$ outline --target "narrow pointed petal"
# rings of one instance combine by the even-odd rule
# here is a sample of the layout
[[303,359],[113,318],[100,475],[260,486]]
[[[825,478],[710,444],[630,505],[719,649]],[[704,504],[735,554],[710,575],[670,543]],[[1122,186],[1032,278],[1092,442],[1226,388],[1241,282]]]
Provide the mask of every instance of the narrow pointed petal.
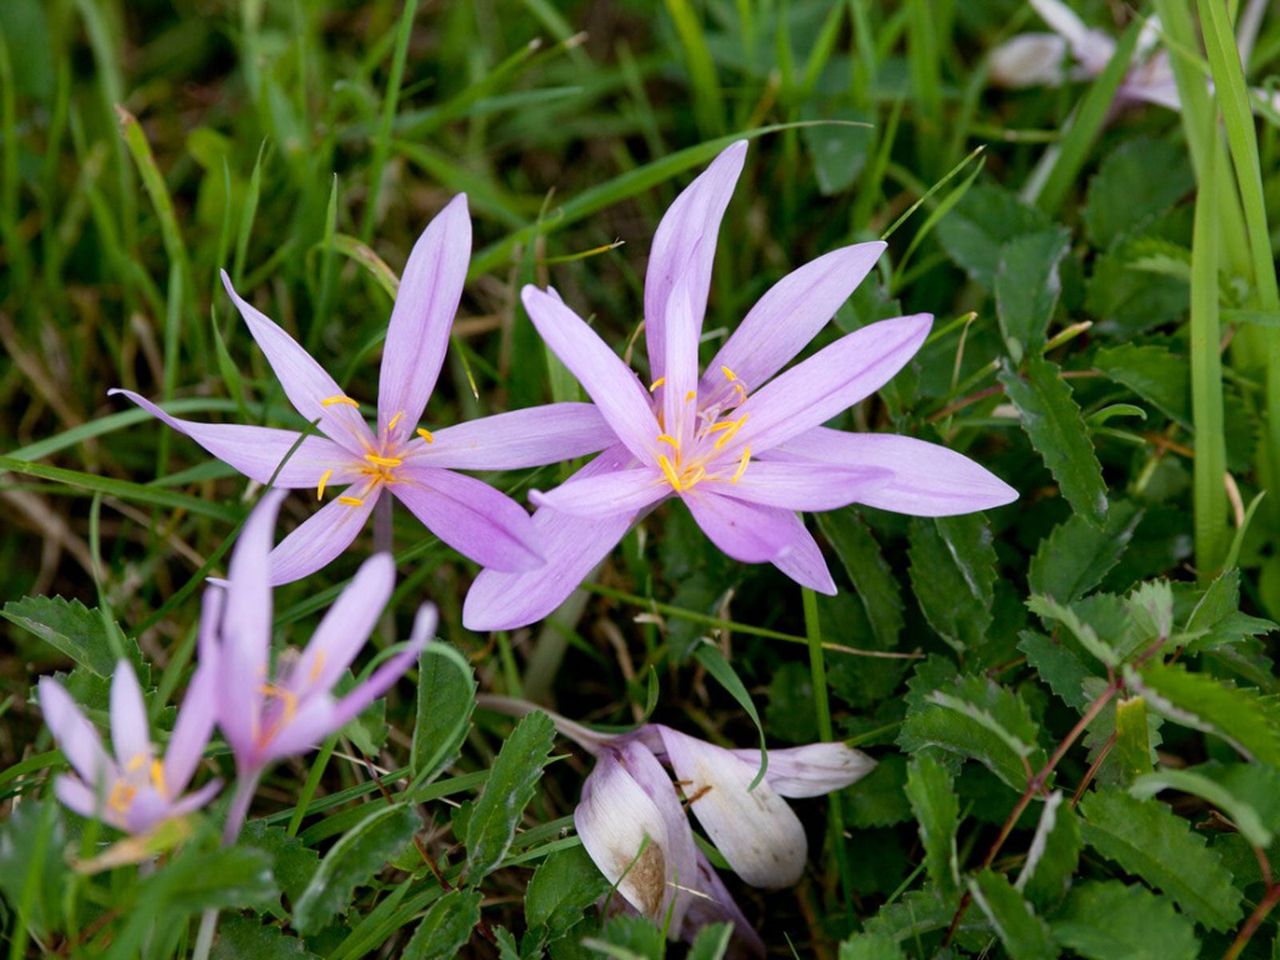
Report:
[[232,286],[229,276],[223,270],[222,277],[225,289],[237,307],[259,347],[263,352],[295,409],[309,422],[319,421],[319,429],[331,439],[358,457],[362,457],[374,439],[357,407],[332,400],[345,395],[334,380],[305,350],[297,341],[239,295]]
[[363,528],[381,493],[377,491],[360,496],[364,489],[351,486],[346,493],[362,502],[356,505],[344,503],[336,497],[297,527],[275,546],[270,555],[270,585],[278,585],[296,581],[326,566],[350,545]]
[[100,819],[99,806],[103,806],[94,791],[77,777],[70,774],[59,774],[54,781],[54,791],[59,801],[76,813],[86,818]]
[[783,277],[756,303],[708,366],[699,392],[703,403],[725,402],[733,399],[734,389],[722,368],[728,368],[749,391],[757,389],[794,358],[816,336],[872,269],[886,246],[883,242],[875,241],[845,247],[823,255]]
[[407,465],[402,468],[401,479],[389,489],[439,538],[460,553],[479,564],[509,571],[529,570],[541,566],[543,560],[530,516],[509,497],[475,478],[445,470]]
[[173,417],[158,406],[132,391],[121,389],[108,390],[109,395],[123,395],[173,429],[189,437],[214,456],[259,483],[268,484],[275,476],[274,486],[278,488],[315,487],[326,470],[331,472],[328,482],[337,485],[350,482],[359,476],[358,463],[349,451],[325,437],[307,436],[297,450],[293,450],[300,433],[288,430],[238,424],[199,423]]
[[870,490],[858,501],[880,509],[920,516],[947,516],[994,508],[1011,502],[1017,498],[1017,491],[968,457],[939,445],[909,437],[887,434],[849,432],[817,427],[791,439],[767,452],[768,460],[815,461],[841,466],[860,465],[891,471],[891,479]]
[[143,695],[135,674],[128,661],[122,659],[117,663],[113,673],[110,691],[110,714],[112,743],[118,762],[126,767],[136,764],[149,764],[152,758],[149,722]]
[[168,816],[174,817],[183,816],[202,808],[206,805],[216,796],[223,786],[223,782],[219,779],[214,779],[196,790],[182,797],[171,804],[168,811]]
[[725,480],[709,481],[706,486],[720,494],[753,503],[796,511],[822,511],[835,509],[856,502],[868,502],[867,497],[894,477],[891,471],[871,466],[832,465],[815,460],[753,460],[735,483]]
[[114,764],[107,755],[97,731],[61,685],[53,679],[45,677],[38,682],[38,698],[45,720],[55,739],[75,771],[85,783],[95,784],[114,772]]
[[259,748],[260,764],[264,766],[278,760],[304,753],[316,747],[325,737],[339,729],[344,725],[335,718],[335,704],[333,698],[325,693],[317,693],[300,705],[295,714],[277,730]]
[[636,376],[598,335],[556,296],[527,285],[522,292],[522,299],[532,321],[545,342],[578,379],[616,435],[642,463],[656,463],[654,448],[657,436],[661,433],[651,407],[648,393]]
[[670,485],[651,467],[634,467],[619,471],[585,478],[570,480],[549,492],[531,491],[529,499],[537,505],[579,517],[599,519],[622,513],[631,515],[668,495],[672,492]]
[[302,698],[312,691],[329,691],[338,682],[370,635],[393,590],[396,564],[389,553],[378,553],[363,563],[352,581],[328,610],[287,679],[289,689]]
[[471,227],[465,193],[455,197],[430,223],[414,245],[404,270],[391,316],[381,362],[378,408],[378,427],[381,434],[397,414],[404,414],[396,427],[398,436],[410,435],[420,418],[437,380],[466,277],[472,242]]
[[202,662],[196,669],[178,715],[164,756],[164,781],[171,798],[182,794],[199,764],[212,733],[216,715],[216,677],[215,668]]
[[[820,796],[848,786],[864,777],[874,769],[876,761],[866,754],[839,742],[812,743],[798,747],[769,750],[766,780],[780,796],[799,798]],[[731,752],[752,768],[758,767],[760,760],[760,750],[736,749]]]
[[698,373],[698,347],[700,332],[700,315],[696,322],[691,300],[687,273],[684,278],[674,285],[665,313],[665,342],[664,383],[659,387],[664,413],[664,433],[675,437],[684,449],[691,443],[696,424]]
[[690,895],[685,924],[686,928],[685,939],[692,941],[700,928],[714,923],[725,922],[733,925],[733,939],[747,955],[759,958],[766,957],[766,949],[762,940],[740,909],[714,869],[699,849],[696,853],[697,879],[697,890]]
[[790,537],[787,548],[771,561],[779,570],[801,585],[828,596],[834,596],[838,592],[820,547],[807,529],[801,517],[795,514],[789,514]]
[[792,885],[801,878],[807,855],[807,838],[797,816],[766,780],[758,783],[753,791],[749,789],[757,770],[724,749],[659,725],[670,762],[687,797],[696,797],[689,806],[706,833],[737,874],[750,885],[771,889]]
[[717,547],[732,558],[748,563],[772,561],[786,551],[792,540],[792,515],[789,511],[749,503],[706,490],[701,486],[682,495],[682,499],[703,531]]
[[631,776],[614,750],[605,750],[583,785],[581,799],[574,812],[575,828],[591,859],[627,902],[647,917],[660,922],[665,904],[670,903],[668,851],[669,844],[666,823],[655,803]]
[[[541,507],[532,517],[536,541],[546,560],[544,567],[522,573],[506,573],[491,569],[482,570],[473,583],[466,597],[463,609],[463,624],[468,630],[481,631],[512,629],[532,623],[549,615],[568,597],[621,540],[634,521],[634,515],[620,514],[598,520],[586,520]],[[616,444],[576,472],[567,483],[623,469],[635,463],[630,452]]]
[[654,235],[645,280],[644,311],[645,331],[651,374],[655,379],[665,375],[666,349],[666,311],[671,293],[681,276],[687,274],[689,298],[695,330],[700,332],[705,312],[718,235],[722,219],[742,169],[748,146],[747,141],[739,140],[727,147],[675,200],[664,215]]
[[921,347],[932,323],[931,315],[921,314],[876,322],[847,335],[783,373],[752,394],[737,413],[749,418],[737,435],[736,447],[749,446],[756,455],[828,420],[876,391],[893,377]]
[[469,421],[434,431],[433,442],[416,445],[405,456],[406,462],[454,470],[502,470],[541,466],[595,453],[616,442],[613,431],[593,403],[561,402],[507,412]]
[[1065,77],[1064,63],[1068,45],[1063,37],[1055,33],[1042,33],[1037,32],[1016,35],[992,50],[988,57],[988,75],[992,85],[1009,89],[1020,89],[1036,86],[1054,87],[1060,85]]
[[421,605],[416,614],[409,641],[402,650],[376,668],[371,676],[339,701],[334,708],[335,729],[351,721],[389,690],[392,685],[417,661],[422,651],[435,634],[438,622],[438,615],[435,607],[429,603]]

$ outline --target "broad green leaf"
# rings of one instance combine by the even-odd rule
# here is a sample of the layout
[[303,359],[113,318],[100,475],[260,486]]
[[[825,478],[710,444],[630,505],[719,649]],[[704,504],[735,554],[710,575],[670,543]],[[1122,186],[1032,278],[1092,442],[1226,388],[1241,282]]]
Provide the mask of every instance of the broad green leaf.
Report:
[[428,645],[420,656],[416,721],[413,733],[410,765],[416,782],[423,782],[451,763],[466,735],[475,705],[475,681],[471,666],[457,650],[438,641]]
[[1081,646],[1085,650],[1107,667],[1115,667],[1121,662],[1120,653],[1109,644],[1102,640],[1093,626],[1082,619],[1075,608],[1057,602],[1049,597],[1034,595],[1025,602],[1028,608],[1046,621],[1055,621],[1065,627]]
[[880,759],[874,768],[858,784],[857,788],[844,802],[848,826],[859,829],[888,826],[911,819],[912,812],[905,790],[907,777],[906,758],[900,754],[889,754]]
[[1044,921],[1037,916],[1031,906],[1003,875],[984,870],[968,881],[970,892],[975,902],[990,921],[1012,960],[1054,960],[1058,955]]
[[1022,234],[1002,246],[995,282],[995,291],[997,319],[1009,354],[1015,364],[1020,364],[1025,355],[1038,355],[1044,346],[1049,323],[1057,306],[1061,288],[1059,265],[1069,250],[1070,234],[1066,229],[1058,227],[1041,232]]
[[1110,379],[1127,387],[1167,416],[1188,429],[1192,429],[1190,375],[1186,359],[1159,345],[1124,343],[1099,350],[1094,361],[1095,367]]
[[1181,664],[1165,664],[1153,661],[1138,674],[1131,669],[1125,674],[1131,688],[1140,691],[1146,696],[1149,707],[1174,722],[1220,736],[1246,756],[1274,766],[1280,765],[1280,738],[1275,717],[1262,702],[1256,690],[1238,687],[1203,673],[1191,673]]
[[583,918],[585,910],[608,892],[611,886],[581,845],[552,853],[538,866],[529,882],[525,896],[525,917],[529,928],[545,927],[549,939],[556,939],[564,935]]
[[1062,494],[1075,511],[1100,524],[1106,519],[1108,504],[1101,469],[1079,407],[1058,366],[1035,356],[1028,359],[1026,379],[1006,363],[998,374],[1009,399],[1018,410],[1022,428],[1060,486]]
[[646,917],[633,915],[619,915],[610,919],[605,925],[597,938],[583,941],[583,945],[617,960],[662,960],[665,944],[662,930]]
[[1248,638],[1261,635],[1277,629],[1277,625],[1271,621],[1247,615],[1239,610],[1239,597],[1240,572],[1237,567],[1224,572],[1208,587],[1188,618],[1185,632],[1193,637],[1188,644],[1189,651],[1199,652],[1236,644]]
[[1128,546],[1144,513],[1127,500],[1112,503],[1103,526],[1096,526],[1083,516],[1075,514],[1059,525],[1041,541],[1031,562],[1028,574],[1028,583],[1032,593],[1045,595],[1067,605],[1095,588],[1115,565]]
[[885,934],[857,933],[842,943],[837,960],[906,960],[906,956],[895,940]]
[[938,225],[938,236],[948,255],[972,277],[988,290],[993,289],[1002,249],[1005,243],[1025,234],[1045,230],[1052,224],[1046,215],[1025,203],[1013,193],[993,184],[981,184],[970,189],[957,205]]
[[302,895],[295,904],[294,926],[304,935],[317,931],[347,910],[356,887],[367,883],[410,842],[421,821],[414,809],[403,803],[375,810],[342,836],[326,854]]
[[259,849],[271,857],[273,874],[287,896],[294,902],[301,897],[319,865],[319,855],[296,837],[291,836],[281,827],[269,825],[261,820],[251,820],[243,828],[237,844]]
[[686,956],[686,960],[722,960],[727,955],[733,932],[732,924],[720,922],[707,925],[699,930]]
[[1119,791],[1105,790],[1088,794],[1080,803],[1079,810],[1085,821],[1082,832],[1086,843],[1099,853],[1173,898],[1184,912],[1211,929],[1223,930],[1232,926],[1241,915],[1241,894],[1233,885],[1231,875],[1216,852],[1208,848],[1203,837],[1193,832],[1189,823],[1176,815],[1166,806],[1154,800],[1139,800]]
[[255,960],[317,960],[316,955],[307,950],[303,942],[285,933],[280,927],[236,914],[228,914],[220,918],[217,931],[217,940],[212,951],[212,960],[244,960],[249,957]]
[[1129,788],[1130,794],[1140,799],[1149,799],[1164,790],[1173,790],[1200,797],[1223,812],[1252,846],[1265,849],[1271,844],[1273,834],[1264,823],[1261,815],[1248,801],[1236,796],[1222,784],[1193,770],[1162,769],[1137,778]]
[[908,767],[906,793],[917,821],[921,842],[925,851],[925,863],[929,875],[940,889],[949,892],[956,889],[959,873],[955,840],[959,817],[959,805],[950,772],[929,755],[917,755],[912,757]]
[[1117,880],[1083,882],[1074,888],[1064,908],[1052,924],[1052,931],[1057,940],[1087,960],[1194,960],[1201,956],[1193,922],[1179,913],[1168,899],[1156,895],[1140,885],[1127,885]]
[[1098,248],[1105,249],[1124,234],[1136,234],[1189,193],[1195,185],[1185,149],[1171,141],[1140,138],[1125,143],[1106,154],[1097,172],[1090,181],[1083,217],[1090,241]]
[[1145,700],[1139,695],[1118,700],[1115,704],[1115,745],[1107,757],[1116,783],[1127,785],[1151,770],[1152,760],[1148,714]]
[[470,883],[476,884],[500,863],[509,848],[520,820],[533,795],[553,745],[555,730],[551,720],[540,711],[524,716],[504,742],[468,820],[465,835],[467,854],[466,875]]
[[1066,704],[1078,710],[1083,710],[1091,700],[1084,690],[1084,682],[1094,676],[1077,655],[1063,644],[1039,632],[1027,630],[1021,632],[1018,649],[1027,656],[1027,661],[1036,671],[1042,681]]
[[1174,619],[1172,588],[1166,579],[1142,582],[1124,598],[1130,615],[1131,629],[1131,652],[1139,652],[1157,641],[1165,642],[1172,636]]
[[[945,897],[933,888],[911,890],[893,902],[885,904],[864,926],[864,935],[883,937],[898,943],[911,942],[929,932],[947,929],[952,920],[959,898],[955,896]],[[986,922],[981,920],[982,926],[986,928]]]
[[992,619],[996,558],[989,525],[981,513],[956,517],[929,519],[913,518],[910,529],[909,570],[913,589],[922,611],[934,630],[957,651],[978,647],[985,641]]
[[1054,791],[1047,797],[1025,860],[1015,885],[1032,902],[1042,907],[1056,905],[1068,891],[1077,868],[1082,844],[1078,817],[1070,804],[1065,803],[1062,791]]
[[[74,661],[101,677],[111,678],[118,659],[107,624],[99,610],[88,608],[78,600],[67,600],[61,597],[34,596],[8,602],[0,610],[0,616],[34,634]],[[129,644],[130,659],[136,663],[139,658],[135,644]],[[127,642],[117,635],[116,643]]]
[[480,919],[481,891],[456,889],[447,893],[433,904],[419,923],[412,937],[400,956],[405,960],[443,960],[454,957],[467,942]]
[[1099,319],[1101,328],[1107,332],[1133,336],[1169,323],[1185,319],[1189,309],[1189,283],[1187,279],[1149,271],[1146,267],[1154,252],[1166,256],[1179,253],[1189,259],[1187,249],[1148,237],[1121,239],[1112,249],[1094,259],[1092,275],[1087,286],[1085,308],[1087,313]]
[[46,799],[29,799],[13,806],[11,813],[0,827],[0,891],[9,905],[27,904],[26,924],[38,934],[45,934],[60,927],[63,910],[63,892],[68,879],[68,869],[63,853],[68,842],[59,804],[50,796]]
[[146,880],[139,892],[140,899],[150,905],[160,905],[193,913],[208,909],[226,909],[264,906],[277,900],[280,894],[271,870],[271,857],[263,851],[241,847],[231,847],[208,852],[188,849]]
[[[853,184],[862,170],[875,137],[875,130],[871,125],[858,126],[843,123],[839,124],[810,124],[801,129],[801,135],[812,158],[815,176],[820,193],[824,196],[830,196],[844,192]],[[841,119],[855,119],[842,113]],[[872,119],[862,115],[856,119]]]
[[877,640],[884,649],[891,649],[896,645],[903,626],[903,603],[899,584],[883,557],[880,547],[869,529],[856,511],[851,508],[817,514],[818,525],[832,545],[853,585]]

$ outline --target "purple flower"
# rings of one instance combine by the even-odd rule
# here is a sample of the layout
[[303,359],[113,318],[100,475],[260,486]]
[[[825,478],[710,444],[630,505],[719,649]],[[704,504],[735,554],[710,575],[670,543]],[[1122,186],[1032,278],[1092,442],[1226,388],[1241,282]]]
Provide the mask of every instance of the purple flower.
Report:
[[526,287],[522,298],[538,331],[593,398],[614,437],[603,453],[555,490],[532,495],[539,508],[532,519],[547,566],[531,571],[482,570],[465,600],[464,623],[473,630],[507,629],[537,620],[553,610],[612,549],[642,512],[670,497],[680,497],[708,537],[725,553],[746,563],[771,562],[799,583],[828,594],[836,591],[819,547],[796,512],[828,510],[856,502],[910,514],[936,516],[974,511],[1010,502],[1017,493],[972,460],[942,447],[908,437],[838,432],[820,425],[885,385],[921,346],[932,322],[925,314],[880,321],[849,334],[780,374],[867,275],[886,245],[876,241],[833,250],[781,279],[757,303],[699,376],[698,348],[720,221],[741,169],[748,145],[741,140],[725,150],[672,204],[655,234],[645,286],[645,325],[652,381],[647,387],[555,292]]
[[158,758],[151,742],[146,707],[134,670],[124,659],[115,668],[110,691],[110,722],[114,756],[107,753],[96,730],[62,686],[51,678],[42,678],[38,685],[39,701],[47,723],[75,772],[55,779],[55,793],[64,804],[84,816],[97,818],[129,834],[143,833],[166,819],[185,815],[207,804],[219,790],[222,782],[215,780],[191,794],[184,795],[211,735],[214,719],[212,688],[213,673],[202,665],[195,673],[163,759]]
[[[441,540],[481,565],[507,571],[527,570],[542,564],[535,533],[526,510],[482,481],[453,471],[506,469],[540,465],[601,450],[611,437],[597,411],[588,403],[559,403],[501,414],[431,432],[418,426],[440,371],[467,270],[472,236],[465,195],[459,195],[430,223],[410,253],[392,313],[382,357],[376,433],[365,421],[358,406],[294,339],[236,293],[224,271],[223,282],[296,410],[308,421],[317,421],[322,436],[308,436],[280,472],[274,485],[284,488],[314,488],[319,501],[331,490],[339,494],[281,541],[271,553],[270,582],[278,584],[294,581],[328,564],[356,538],[384,490],[396,496]],[[295,431],[246,425],[199,423],[177,419],[132,391],[114,389],[252,479],[266,484],[300,436]]]
[[268,571],[273,526],[284,493],[272,492],[253,510],[233,550],[226,589],[212,586],[205,594],[205,610],[199,643],[200,669],[208,669],[215,678],[211,695],[217,722],[233,752],[242,786],[252,782],[273,761],[306,751],[357,716],[392,685],[415,660],[436,629],[436,612],[430,604],[420,607],[409,643],[345,696],[337,700],[331,693],[369,636],[392,591],[395,567],[390,555],[380,552],[365,562],[320,623],[304,651],[289,650],[277,657],[274,673],[270,668],[272,602]]

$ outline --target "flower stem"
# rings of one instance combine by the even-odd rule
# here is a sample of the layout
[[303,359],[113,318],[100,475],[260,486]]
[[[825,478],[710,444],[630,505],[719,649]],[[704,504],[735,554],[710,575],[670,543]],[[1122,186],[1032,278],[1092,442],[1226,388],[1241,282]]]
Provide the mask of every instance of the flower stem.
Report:
[[392,499],[388,496],[380,496],[374,507],[374,552],[393,553],[392,512]]
[[[239,779],[237,786],[227,813],[222,840],[223,846],[230,846],[235,843],[242,828],[253,796],[256,790],[261,774],[260,770]],[[208,960],[216,930],[219,911],[215,909],[208,909],[203,912],[191,960]]]

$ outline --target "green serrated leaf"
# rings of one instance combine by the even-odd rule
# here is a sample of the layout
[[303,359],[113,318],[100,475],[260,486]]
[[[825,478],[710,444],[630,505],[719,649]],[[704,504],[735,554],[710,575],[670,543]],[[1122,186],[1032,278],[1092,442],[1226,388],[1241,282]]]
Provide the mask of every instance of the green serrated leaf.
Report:
[[911,808],[904,791],[906,782],[906,758],[899,754],[890,754],[883,757],[870,772],[858,783],[858,787],[845,802],[849,826],[857,828],[866,828],[888,826],[908,820],[911,816]]
[[262,850],[271,858],[273,874],[290,900],[297,901],[314,875],[320,861],[319,855],[296,837],[289,835],[284,828],[267,824],[261,820],[253,820],[244,825],[237,844]]
[[1120,501],[1112,504],[1104,524],[1098,527],[1082,515],[1074,515],[1059,525],[1041,541],[1031,562],[1028,574],[1028,583],[1032,593],[1045,595],[1063,604],[1068,604],[1084,595],[1098,585],[1119,560],[1128,546],[1144,513],[1128,501]]
[[857,593],[875,637],[883,649],[893,649],[903,628],[903,603],[898,582],[884,559],[879,545],[861,517],[852,508],[817,514],[818,525],[834,548]]
[[1189,823],[1173,814],[1166,806],[1153,800],[1139,800],[1117,790],[1102,790],[1086,795],[1078,808],[1085,820],[1082,831],[1085,842],[1099,853],[1173,898],[1186,913],[1211,929],[1222,930],[1231,927],[1241,916],[1241,894],[1233,885],[1233,878],[1217,853],[1207,847],[1203,838],[1192,831]]
[[1171,902],[1139,885],[1127,885],[1119,880],[1101,881],[1085,881],[1074,888],[1064,908],[1052,924],[1052,932],[1057,940],[1087,960],[1196,960],[1201,954],[1193,923],[1177,912]]
[[981,513],[955,517],[928,519],[913,518],[910,529],[909,570],[913,589],[922,611],[934,630],[957,651],[980,646],[985,640],[992,621],[996,559],[989,525]]
[[545,713],[536,712],[523,717],[503,744],[466,825],[465,840],[467,851],[466,873],[469,882],[475,884],[502,861],[514,837],[516,828],[533,794],[553,746],[555,727]]
[[1054,960],[1058,954],[1051,939],[1048,927],[1035,913],[1031,906],[1003,875],[984,870],[968,881],[969,890],[975,902],[990,921],[1012,960]]
[[248,957],[257,960],[317,960],[316,955],[307,950],[303,942],[285,933],[280,927],[269,924],[263,924],[257,920],[234,914],[230,914],[220,919],[218,926],[218,938],[212,950],[212,960],[243,960]]
[[1115,783],[1127,785],[1151,770],[1152,760],[1148,714],[1145,700],[1139,695],[1118,700],[1115,704],[1115,743],[1107,759],[1112,771]]
[[63,910],[63,895],[69,872],[62,851],[66,848],[67,838],[59,805],[50,798],[38,800],[32,799],[14,805],[11,813],[0,827],[0,891],[9,905],[26,904],[25,922],[39,935],[60,927]]
[[728,952],[733,932],[733,925],[726,923],[713,923],[700,929],[687,954],[686,960],[724,960]]
[[1059,265],[1069,250],[1070,234],[1065,228],[1056,227],[1045,231],[1019,235],[1002,246],[994,284],[997,318],[1009,354],[1014,364],[1019,364],[1025,355],[1037,355],[1046,343],[1046,332],[1061,293]]
[[946,897],[934,888],[930,888],[911,890],[896,900],[886,904],[865,924],[864,931],[867,935],[885,937],[897,943],[913,940],[935,930],[945,930],[951,923],[959,897]]
[[938,237],[948,255],[987,290],[993,289],[1001,251],[1005,243],[1021,235],[1040,231],[1050,227],[1050,221],[1044,213],[1026,204],[1014,193],[992,184],[980,184],[969,190],[956,206],[938,225]]
[[1095,676],[1075,653],[1064,645],[1039,632],[1027,630],[1020,633],[1019,650],[1026,655],[1027,661],[1036,671],[1040,678],[1064,703],[1078,710],[1083,710],[1091,700],[1084,690],[1085,681]]
[[294,926],[303,934],[313,933],[347,911],[355,888],[368,882],[410,842],[421,821],[414,808],[403,804],[376,809],[340,838],[326,854],[302,895],[295,904]]
[[426,781],[453,762],[466,735],[475,706],[476,684],[471,666],[457,650],[439,641],[427,645],[420,656],[416,720],[413,735],[410,764],[416,782]]
[[164,869],[147,878],[138,893],[141,901],[193,913],[209,909],[262,907],[278,899],[280,892],[272,873],[270,856],[262,851],[241,846],[206,852],[192,848],[170,861]]
[[1109,644],[1104,642],[1092,625],[1081,618],[1075,607],[1059,603],[1049,597],[1034,595],[1026,601],[1026,607],[1046,621],[1055,621],[1065,626],[1081,647],[1106,666],[1116,667],[1121,661],[1120,653]]
[[1190,373],[1186,359],[1161,346],[1149,344],[1135,344],[1127,343],[1099,350],[1094,361],[1095,367],[1110,379],[1130,389],[1141,398],[1187,429],[1192,429]]
[[918,755],[911,758],[907,774],[906,793],[917,821],[920,838],[925,851],[925,865],[930,878],[945,892],[953,892],[958,885],[959,872],[955,839],[959,820],[959,805],[950,772],[934,759],[926,755]]
[[553,852],[538,866],[529,882],[525,897],[525,917],[530,928],[545,927],[549,939],[553,940],[565,935],[574,926],[583,919],[585,909],[605,895],[610,889],[610,883],[601,873],[582,846]]
[[1047,797],[1023,866],[1014,886],[1033,903],[1041,907],[1056,905],[1068,891],[1077,868],[1082,843],[1078,818],[1072,806],[1063,802],[1064,798],[1060,791],[1055,791]]
[[1079,407],[1059,368],[1049,361],[1032,356],[1028,359],[1026,380],[1006,363],[997,375],[1009,398],[1019,412],[1021,426],[1059,484],[1062,494],[1075,511],[1100,524],[1106,519],[1108,504],[1101,469]]
[[481,891],[456,889],[447,893],[434,903],[420,922],[412,937],[401,955],[402,960],[443,960],[454,957],[470,938],[473,930],[480,921]]
[[1271,844],[1273,834],[1263,821],[1262,817],[1249,801],[1237,796],[1222,784],[1194,770],[1162,769],[1135,779],[1129,789],[1131,795],[1140,799],[1152,798],[1163,790],[1169,789],[1200,797],[1223,812],[1252,846],[1265,849]]
[[883,934],[857,933],[842,943],[837,960],[906,960],[906,956],[895,940]]
[[1194,188],[1194,178],[1188,163],[1186,150],[1166,140],[1139,138],[1123,144],[1106,154],[1097,172],[1090,181],[1083,217],[1090,240],[1097,248],[1106,249],[1124,234],[1136,234],[1170,209]]
[[[108,678],[112,676],[118,657],[113,641],[123,643],[121,635],[112,638],[100,610],[88,608],[78,600],[67,600],[61,597],[34,596],[8,602],[0,610],[0,616],[34,634],[80,665],[101,677]],[[129,658],[137,667],[140,657],[135,644],[129,644]]]

